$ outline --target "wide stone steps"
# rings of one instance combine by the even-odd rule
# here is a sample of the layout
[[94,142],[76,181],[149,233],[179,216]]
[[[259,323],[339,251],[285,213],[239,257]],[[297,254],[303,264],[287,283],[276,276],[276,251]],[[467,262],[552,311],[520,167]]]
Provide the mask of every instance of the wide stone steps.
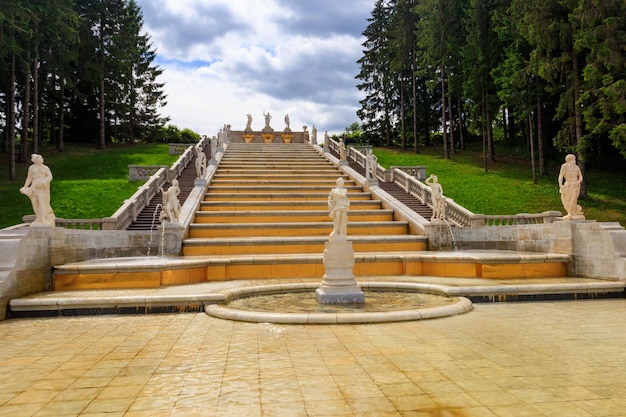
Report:
[[[325,244],[328,240],[327,236],[321,236],[307,236],[277,237],[213,238],[209,239],[199,238],[190,238],[185,241],[184,255],[189,256],[214,255],[227,255],[234,256],[260,254],[264,255],[279,254],[323,254]],[[384,247],[386,251],[419,251],[424,249],[427,237],[411,235],[394,235],[385,237],[377,236],[351,236],[349,240],[353,243],[354,252],[379,252]]]
[[[530,278],[566,276],[567,256],[554,254],[484,251],[435,252],[427,250],[427,237],[411,234],[408,222],[397,220],[394,207],[405,207],[392,202],[383,204],[361,188],[341,169],[316,152],[306,144],[232,144],[227,149],[200,205],[182,247],[183,257],[151,257],[123,258],[63,265],[55,268],[53,290],[144,288],[154,288],[211,281],[263,279],[305,279],[321,280],[324,274],[323,255],[332,226],[328,213],[327,197],[337,177],[344,177],[349,188],[350,210],[348,218],[348,238],[355,251],[355,277],[419,275],[461,278]],[[253,167],[243,168],[243,162],[253,162]],[[396,190],[391,190],[403,199],[407,197]],[[226,167],[238,159],[239,165]],[[317,163],[298,163],[309,159]]]
[[[219,179],[214,179],[210,182],[212,187],[230,187],[253,186],[258,187],[266,185],[270,182],[267,178],[252,177],[245,179],[235,177],[227,178],[220,177]],[[326,189],[334,187],[337,178],[336,174],[328,179],[313,178],[299,179],[298,183],[304,186],[324,186]],[[274,176],[271,182],[274,186],[293,186],[294,182],[292,178],[288,176]],[[354,187],[356,182],[352,180],[344,180],[345,187]]]
[[[217,224],[194,223],[190,229],[190,237],[236,237],[257,236],[261,237],[284,236],[328,236],[332,231],[332,222],[289,222],[273,223],[269,222],[261,223],[221,223]],[[348,235],[400,235],[408,233],[408,223],[397,221],[354,222],[348,221]]]
[[[196,213],[195,223],[236,223],[289,222],[327,222],[329,223],[333,220],[328,216],[328,210],[266,210],[258,210],[254,211],[201,211]],[[348,215],[351,220],[356,222],[373,221],[393,221],[394,217],[393,210],[388,209],[386,210],[350,210]]]
[[[205,196],[204,201],[253,201],[257,200],[266,201],[327,201],[328,193],[296,193],[274,192],[272,193],[232,193],[228,194],[224,193],[207,193]],[[351,202],[354,200],[368,200],[371,198],[371,194],[367,192],[352,192],[349,196]]]
[[[218,186],[210,185],[207,189],[207,194],[214,194],[218,193],[223,194],[244,194],[248,193],[263,194],[270,194],[268,195],[286,193],[293,194],[297,192],[301,194],[312,194],[316,193],[321,194],[328,193],[334,186],[292,185],[282,185],[270,186],[266,185],[262,186],[255,185],[223,186]],[[344,186],[348,191],[348,195],[362,192],[362,187],[358,186]]]
[[[203,211],[256,211],[260,210],[269,211],[284,210],[289,209],[290,211],[309,210],[323,210],[327,212],[327,200],[279,201],[275,200],[267,201],[223,201],[203,201],[200,205],[198,214]],[[351,200],[351,210],[365,210],[380,209],[382,205],[381,201],[377,200]]]
[[[409,234],[408,222],[395,220],[393,209],[383,209],[382,204],[336,166],[305,144],[275,145],[231,145],[223,157],[189,230],[189,238],[184,241],[183,252],[186,256],[227,255],[242,262],[241,256],[258,255],[274,255],[321,254],[332,230],[332,220],[328,214],[328,194],[336,185],[337,178],[342,176],[351,204],[348,226],[348,234],[355,251],[371,253],[382,250],[393,251],[425,250],[427,238]],[[267,267],[263,266],[260,271],[252,264],[248,268],[251,277],[266,277]],[[277,258],[276,263],[285,262]]]

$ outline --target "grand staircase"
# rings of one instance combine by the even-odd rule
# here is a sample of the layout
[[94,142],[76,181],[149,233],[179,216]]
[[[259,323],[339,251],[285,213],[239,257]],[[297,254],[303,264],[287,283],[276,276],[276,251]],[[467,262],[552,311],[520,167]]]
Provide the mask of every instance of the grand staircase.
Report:
[[209,255],[224,261],[222,265],[215,266],[209,275],[215,279],[243,279],[305,277],[319,277],[323,275],[322,254],[332,228],[332,220],[328,217],[327,198],[338,177],[343,177],[351,204],[348,216],[348,234],[355,251],[361,255],[357,260],[357,268],[364,274],[380,274],[373,252],[400,252],[426,250],[426,237],[410,234],[407,222],[395,219],[393,209],[387,209],[340,169],[306,144],[253,144],[231,143],[223,157],[190,228],[190,237],[183,242],[183,256]]
[[[407,205],[392,197],[393,190],[386,191],[385,185],[369,187],[359,185],[362,178],[354,169],[339,166],[307,144],[249,144],[233,142],[228,146],[196,212],[187,237],[182,241],[182,257],[96,259],[54,267],[53,290],[148,288],[226,280],[303,279],[320,280],[324,275],[323,255],[333,223],[328,216],[327,198],[338,177],[342,177],[351,203],[348,219],[348,239],[352,242],[355,254],[354,273],[356,277],[393,276],[425,276],[467,278],[517,278],[562,277],[566,275],[568,255],[498,251],[428,251],[426,236],[413,234],[404,216]],[[369,190],[381,197],[380,201]]]

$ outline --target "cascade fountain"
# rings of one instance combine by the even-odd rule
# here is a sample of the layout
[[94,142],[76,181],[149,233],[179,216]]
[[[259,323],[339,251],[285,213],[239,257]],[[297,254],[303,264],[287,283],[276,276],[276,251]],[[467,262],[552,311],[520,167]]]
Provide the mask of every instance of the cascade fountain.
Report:
[[[318,284],[291,284],[248,287],[225,292],[226,305],[208,305],[205,312],[212,316],[226,319],[255,322],[288,323],[355,323],[415,320],[453,315],[466,312],[472,309],[472,301],[463,297],[451,297],[446,294],[444,288],[425,284],[393,283],[365,283],[369,290],[367,298],[355,278],[353,271],[355,260],[352,242],[347,239],[347,213],[350,205],[346,190],[343,186],[343,178],[339,177],[328,198],[329,215],[333,220],[333,230],[325,244],[323,261],[325,272],[322,282]],[[310,292],[315,287],[315,298]]]

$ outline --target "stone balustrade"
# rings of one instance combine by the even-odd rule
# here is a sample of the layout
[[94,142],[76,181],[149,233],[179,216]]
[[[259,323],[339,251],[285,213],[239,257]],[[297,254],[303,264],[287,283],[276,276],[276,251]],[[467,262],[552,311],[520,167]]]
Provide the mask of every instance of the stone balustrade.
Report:
[[[488,226],[501,226],[551,223],[562,216],[559,211],[547,211],[535,214],[491,215],[475,214],[464,207],[456,203],[451,198],[446,198],[446,219],[457,226],[474,228]],[[379,165],[377,169],[377,177],[396,184],[414,197],[422,204],[432,207],[431,188],[423,183],[426,178],[426,166],[393,166],[388,170]],[[365,168],[366,157],[360,150],[367,151],[371,146],[350,146],[346,151],[346,158]],[[329,139],[329,149],[339,154],[339,148],[337,140]]]
[[193,143],[168,143],[169,151],[169,155],[179,155],[183,153],[183,152],[191,146],[192,146],[196,145]]

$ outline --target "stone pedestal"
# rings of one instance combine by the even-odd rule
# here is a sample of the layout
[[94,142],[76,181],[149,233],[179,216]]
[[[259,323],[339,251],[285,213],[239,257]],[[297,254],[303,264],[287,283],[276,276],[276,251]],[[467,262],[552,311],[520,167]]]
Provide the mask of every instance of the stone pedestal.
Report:
[[242,136],[244,140],[245,143],[251,143],[254,138],[254,134],[250,133],[243,133]]
[[344,304],[363,303],[365,299],[364,293],[356,282],[353,271],[355,262],[352,242],[347,241],[346,236],[331,236],[330,240],[325,245],[323,262],[325,269],[325,274],[321,283],[316,292],[316,298],[319,303],[324,304]]
[[280,135],[282,136],[283,143],[289,144],[292,142],[294,135],[290,133],[284,133]]
[[272,143],[274,139],[274,133],[262,133],[262,136],[261,134],[264,143]]

